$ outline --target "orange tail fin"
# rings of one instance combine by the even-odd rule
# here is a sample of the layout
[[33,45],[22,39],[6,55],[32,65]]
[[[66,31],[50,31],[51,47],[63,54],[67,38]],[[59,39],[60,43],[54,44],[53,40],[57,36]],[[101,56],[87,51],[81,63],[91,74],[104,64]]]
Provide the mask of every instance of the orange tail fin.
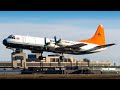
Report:
[[84,42],[96,44],[100,45],[104,45],[105,43],[105,38],[104,31],[104,27],[101,25],[99,25],[94,36],[92,38],[85,40],[80,40],[80,42]]

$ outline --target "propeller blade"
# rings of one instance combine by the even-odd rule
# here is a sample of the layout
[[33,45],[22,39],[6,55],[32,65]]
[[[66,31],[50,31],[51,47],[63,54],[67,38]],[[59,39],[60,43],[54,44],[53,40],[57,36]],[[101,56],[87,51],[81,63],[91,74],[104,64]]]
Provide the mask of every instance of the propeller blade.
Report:
[[46,46],[50,44],[50,42],[47,42],[46,37],[45,37],[44,41],[45,39],[45,46]]
[[46,44],[46,37],[44,38],[45,42],[45,46]]
[[48,44],[45,36],[44,40],[45,44],[44,45],[45,50],[47,50],[47,45],[51,44],[48,42]]
[[55,44],[57,42],[56,37],[57,36],[54,36]]
[[56,36],[54,36],[55,44],[55,45],[61,41],[61,39],[58,40],[58,42]]
[[56,42],[58,43],[62,40],[60,39]]
[[48,46],[49,44],[50,46],[51,41],[49,42],[48,43],[45,36],[44,40],[45,44],[44,45],[45,50],[47,50]]

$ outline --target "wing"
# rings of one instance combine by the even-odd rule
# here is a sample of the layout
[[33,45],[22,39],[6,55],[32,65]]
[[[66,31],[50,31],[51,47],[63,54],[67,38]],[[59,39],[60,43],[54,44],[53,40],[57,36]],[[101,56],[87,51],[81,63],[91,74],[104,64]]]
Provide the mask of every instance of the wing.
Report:
[[65,49],[63,50],[68,49],[78,49],[83,46],[88,45],[84,43],[79,43],[81,44],[77,44],[66,46],[64,46],[56,48],[57,49],[62,50]]
[[78,48],[86,45],[88,44],[82,43],[78,44],[76,44],[68,46],[63,47],[65,48]]

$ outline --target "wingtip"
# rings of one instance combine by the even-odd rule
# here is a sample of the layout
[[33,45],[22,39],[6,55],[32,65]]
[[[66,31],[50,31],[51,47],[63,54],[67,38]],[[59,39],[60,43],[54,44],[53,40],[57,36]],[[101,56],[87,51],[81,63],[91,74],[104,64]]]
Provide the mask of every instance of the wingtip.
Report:
[[112,43],[111,45],[116,45],[116,43]]

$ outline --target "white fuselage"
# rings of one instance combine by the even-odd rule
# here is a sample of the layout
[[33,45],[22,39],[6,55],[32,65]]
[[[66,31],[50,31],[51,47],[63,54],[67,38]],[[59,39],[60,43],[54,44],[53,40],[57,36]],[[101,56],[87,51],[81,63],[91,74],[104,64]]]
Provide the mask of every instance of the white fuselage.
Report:
[[[17,48],[17,45],[19,46],[18,48],[20,48],[20,45],[23,46],[28,46],[31,48],[29,49],[30,48],[26,48],[30,50],[32,47],[34,51],[35,46],[36,47],[38,47],[37,50],[40,46],[40,48],[44,48],[45,42],[44,38],[38,37],[25,36],[17,35],[10,35],[12,36],[7,37],[9,38],[3,39],[7,42],[3,44],[9,47]],[[52,50],[56,50],[54,49],[60,47],[68,46],[76,44],[84,43],[82,42],[72,41],[65,40],[61,40],[61,42],[56,45],[55,46],[55,42],[54,39],[46,38],[46,42],[50,42],[50,43],[47,47]],[[78,52],[85,51],[89,50],[96,47],[96,46],[100,46],[96,44],[86,43],[84,42],[86,44],[88,44],[79,48],[81,49],[78,50]],[[106,48],[100,48],[102,49],[97,49],[89,52],[93,53],[91,52],[95,53],[93,52],[98,52],[103,50]],[[27,49],[23,47],[22,47],[22,49]]]

